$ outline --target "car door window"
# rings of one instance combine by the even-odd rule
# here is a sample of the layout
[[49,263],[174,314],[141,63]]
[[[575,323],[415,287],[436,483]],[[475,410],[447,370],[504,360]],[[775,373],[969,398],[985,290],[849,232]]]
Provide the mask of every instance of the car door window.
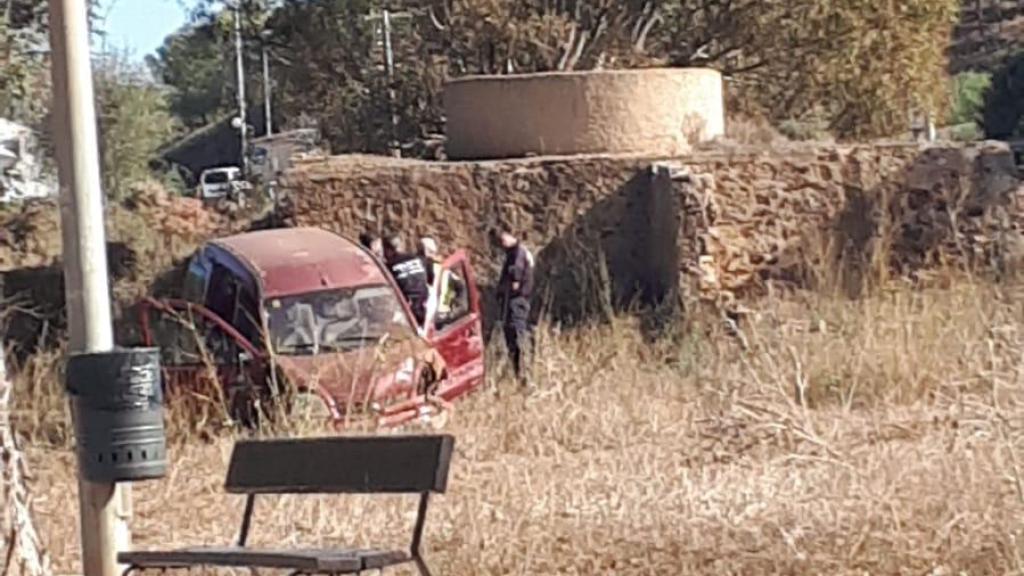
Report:
[[211,362],[217,366],[226,366],[235,364],[238,360],[240,350],[237,341],[229,335],[217,325],[211,322],[207,322],[202,325],[201,335],[202,335],[207,357],[206,361]]
[[149,313],[149,326],[153,345],[160,348],[162,364],[166,367],[175,367],[195,365],[199,363],[200,354],[196,335],[196,331],[186,313],[156,309],[151,309]]
[[447,399],[453,398],[482,383],[484,370],[484,345],[478,305],[478,295],[473,284],[473,274],[468,260],[464,253],[458,252],[445,262],[439,306],[431,326],[432,333],[428,335],[429,342],[444,360],[447,377],[438,387],[438,394]]
[[239,344],[219,326],[197,314],[179,310],[167,311],[154,309],[150,316],[150,328],[154,345],[160,347],[162,364],[167,367],[186,367],[212,364],[220,366],[233,364],[238,358]]
[[188,301],[200,304],[204,302],[206,293],[207,281],[209,277],[208,270],[208,266],[203,254],[201,252],[191,260],[188,267],[184,283],[183,298]]
[[242,287],[238,287],[238,296],[232,325],[246,338],[254,344],[262,341],[263,325],[259,308],[259,300],[246,288]]
[[437,309],[435,316],[435,330],[441,331],[469,315],[472,310],[469,290],[466,280],[467,276],[464,263],[460,263],[442,271],[439,284]]
[[215,263],[207,292],[206,307],[223,319],[231,320],[234,311],[238,294],[238,285],[231,272],[227,268]]

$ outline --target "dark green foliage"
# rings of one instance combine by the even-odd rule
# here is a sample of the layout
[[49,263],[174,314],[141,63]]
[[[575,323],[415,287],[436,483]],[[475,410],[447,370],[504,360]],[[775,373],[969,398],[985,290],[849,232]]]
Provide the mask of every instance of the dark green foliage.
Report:
[[950,123],[956,125],[974,123],[979,121],[984,107],[986,93],[991,85],[991,75],[986,73],[970,72],[963,72],[953,78],[953,99],[950,117]]
[[155,56],[147,56],[147,62],[154,76],[174,89],[170,97],[172,111],[188,128],[199,128],[218,118],[233,104],[232,86],[228,77],[232,69],[225,66],[232,50],[227,39],[216,22],[208,22],[190,26],[168,37]]

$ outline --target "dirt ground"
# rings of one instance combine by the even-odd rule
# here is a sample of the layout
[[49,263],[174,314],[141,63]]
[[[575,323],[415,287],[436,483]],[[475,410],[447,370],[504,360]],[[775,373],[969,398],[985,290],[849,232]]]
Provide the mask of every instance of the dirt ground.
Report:
[[[457,405],[445,428],[457,437],[450,492],[432,501],[425,548],[436,573],[458,575],[551,574],[1009,574],[1024,570],[1024,485],[1021,474],[1024,307],[1021,287],[960,284],[940,291],[891,290],[858,302],[807,295],[762,303],[734,337],[715,329],[691,331],[650,345],[627,320],[568,334],[548,328],[539,332],[536,389],[524,393],[500,378],[501,366],[492,362],[489,387]],[[220,490],[233,439],[176,435],[168,478],[136,486],[133,526],[138,547],[231,543],[237,533],[243,501]],[[415,497],[270,497],[257,504],[254,545],[407,545],[415,512]],[[36,424],[36,441],[29,451],[36,516],[58,574],[79,569],[72,452],[42,441],[47,421],[62,421],[59,401]]]

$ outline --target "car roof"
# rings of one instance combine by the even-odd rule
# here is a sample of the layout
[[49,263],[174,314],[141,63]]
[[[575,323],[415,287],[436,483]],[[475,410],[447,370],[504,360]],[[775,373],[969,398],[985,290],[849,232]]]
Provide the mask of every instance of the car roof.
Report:
[[360,245],[336,234],[317,228],[284,228],[246,233],[213,240],[209,243],[230,253],[252,270],[259,282],[264,297],[278,297],[321,290],[389,283],[384,271],[378,262]]
[[219,167],[206,169],[202,171],[201,175],[206,175],[220,173],[233,173],[240,172],[240,168],[232,166],[225,166],[223,167]]

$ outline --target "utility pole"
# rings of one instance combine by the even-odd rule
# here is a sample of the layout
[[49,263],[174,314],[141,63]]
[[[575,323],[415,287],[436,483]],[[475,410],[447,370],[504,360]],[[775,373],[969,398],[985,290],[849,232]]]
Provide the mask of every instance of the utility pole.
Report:
[[[113,349],[113,343],[103,206],[99,163],[97,130],[90,56],[88,14],[85,0],[49,0],[54,94],[53,108],[55,141],[60,177],[60,198],[66,304],[69,328],[69,352],[105,352]],[[93,483],[82,478],[80,471],[79,491],[81,540],[83,569],[85,576],[118,576],[116,552],[130,547],[128,524],[130,487],[111,483]]]
[[241,20],[242,0],[238,0],[234,8],[234,30],[236,58],[237,96],[239,119],[238,128],[240,135],[241,156],[240,160],[243,175],[248,177],[247,134],[248,130],[246,108],[244,65]]
[[369,21],[381,20],[383,36],[384,64],[387,84],[391,137],[389,146],[392,156],[401,158],[401,151],[398,139],[398,129],[399,119],[396,107],[396,95],[394,85],[394,74],[395,70],[392,40],[392,20],[398,18],[412,18],[413,12],[393,13],[386,9],[379,15],[375,13],[363,18]]
[[391,19],[389,10],[385,9],[383,13],[384,45],[386,70],[388,86],[389,111],[391,119],[391,134],[390,149],[394,157],[401,157],[401,151],[399,146],[397,133],[398,129],[398,118],[395,103],[396,97],[394,87],[394,59],[391,38]]
[[268,53],[265,36],[262,45],[263,90],[264,92],[264,111],[266,131],[266,135],[269,136],[273,134],[273,127],[271,103],[271,84],[269,70]]

